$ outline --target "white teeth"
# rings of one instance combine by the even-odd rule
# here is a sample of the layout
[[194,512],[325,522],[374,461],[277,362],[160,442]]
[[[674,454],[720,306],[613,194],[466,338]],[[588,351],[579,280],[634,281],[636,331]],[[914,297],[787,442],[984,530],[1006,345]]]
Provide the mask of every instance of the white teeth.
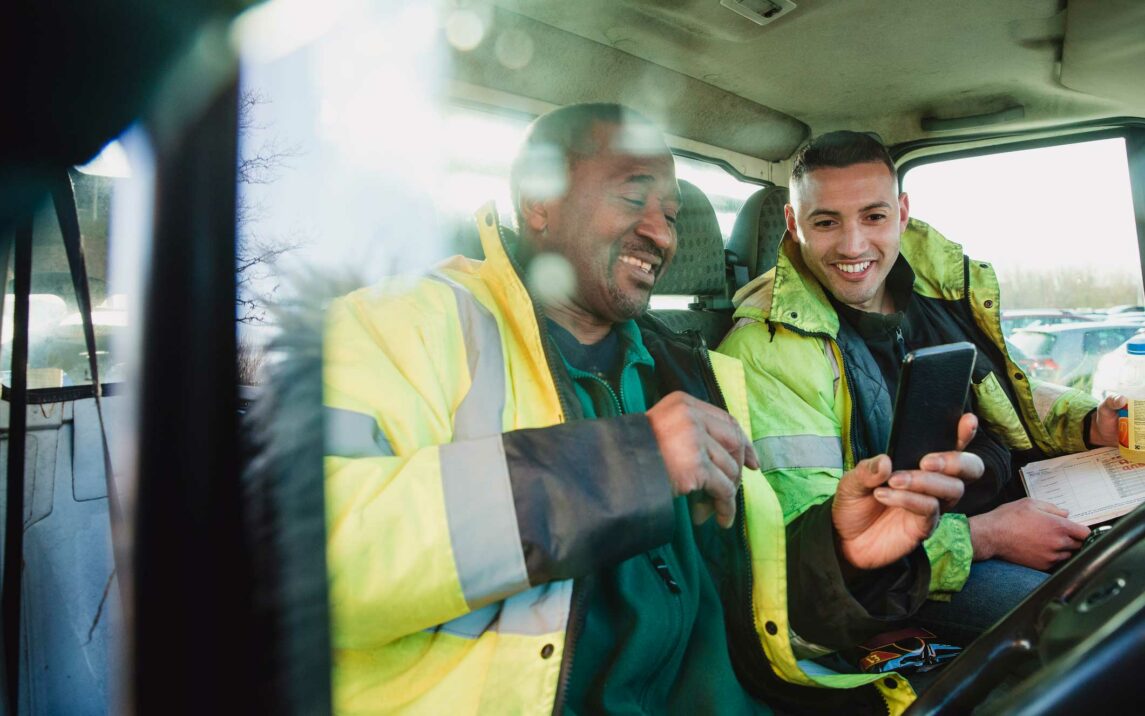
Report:
[[620,260],[628,264],[638,268],[648,273],[652,273],[652,265],[649,263],[628,255],[620,255]]
[[859,273],[867,269],[871,265],[872,261],[865,261],[865,262],[854,264],[836,264],[836,267],[840,270],[847,273]]

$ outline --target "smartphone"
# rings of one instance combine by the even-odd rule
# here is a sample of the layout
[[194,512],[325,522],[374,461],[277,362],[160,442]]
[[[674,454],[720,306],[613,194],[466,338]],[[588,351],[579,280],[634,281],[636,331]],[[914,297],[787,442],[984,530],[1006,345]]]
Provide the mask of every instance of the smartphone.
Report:
[[971,342],[959,342],[920,349],[910,353],[904,358],[900,372],[887,453],[891,457],[893,470],[917,470],[922,457],[929,453],[952,450],[957,447],[957,427],[964,410],[977,351]]

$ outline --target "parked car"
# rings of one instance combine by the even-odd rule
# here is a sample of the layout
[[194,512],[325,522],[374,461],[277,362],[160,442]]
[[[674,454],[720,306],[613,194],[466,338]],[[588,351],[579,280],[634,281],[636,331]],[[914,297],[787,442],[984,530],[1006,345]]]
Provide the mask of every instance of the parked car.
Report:
[[1092,317],[1061,309],[1015,309],[1003,310],[1001,316],[1001,323],[1003,334],[1009,337],[1016,329],[1059,324],[1084,322],[1098,320]]
[[1128,305],[1120,305],[1109,308],[1106,312],[1111,316],[1119,316],[1123,314],[1127,314],[1132,315],[1145,313],[1145,306],[1139,305]]
[[1092,384],[1092,375],[1101,357],[1115,350],[1143,328],[1138,323],[1090,322],[1079,324],[1065,324],[1017,330],[1010,337],[1011,343],[1019,348],[1028,358],[1029,364],[1025,366],[1029,376],[1089,391]]

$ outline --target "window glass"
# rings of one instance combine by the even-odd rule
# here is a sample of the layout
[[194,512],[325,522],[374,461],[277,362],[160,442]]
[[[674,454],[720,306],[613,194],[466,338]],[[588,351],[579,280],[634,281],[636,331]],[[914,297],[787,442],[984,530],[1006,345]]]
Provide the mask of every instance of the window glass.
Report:
[[[29,311],[28,388],[35,389],[90,384],[92,379],[79,310],[64,246],[54,210],[49,202],[34,218],[31,289]],[[113,291],[108,285],[109,221],[112,194],[127,172],[125,161],[118,144],[113,143],[94,161],[71,174],[89,279],[101,382],[108,383],[123,380],[124,359],[117,350],[117,339],[127,326],[127,311],[124,296]],[[11,386],[11,353],[14,331],[13,321],[15,300],[12,261],[15,257],[9,257],[0,336],[0,383]]]
[[[496,201],[502,222],[510,225],[514,223],[508,183],[510,164],[531,119],[521,116],[508,116],[477,108],[455,107],[447,111],[445,121],[447,142],[446,159],[446,185],[442,197],[442,206],[454,221],[464,221],[480,205],[491,199]],[[738,212],[748,198],[762,186],[741,180],[717,164],[689,157],[675,156],[677,177],[690,182],[702,190],[713,204],[725,243],[729,240]],[[471,137],[481,137],[481,141],[475,142]]]
[[[475,106],[443,105],[438,97],[410,96],[403,102],[404,112],[396,113],[367,85],[341,84],[345,78],[336,72],[330,81],[299,94],[297,83],[307,57],[288,55],[268,63],[253,57],[245,62],[240,107],[238,315],[242,381],[257,383],[262,347],[274,333],[272,305],[287,298],[297,274],[354,272],[354,285],[372,284],[385,275],[415,273],[452,254],[480,257],[479,238],[471,217],[486,201],[495,201],[503,225],[515,225],[508,184],[510,165],[532,117]],[[697,185],[712,202],[726,243],[740,206],[760,185],[743,182],[717,164],[677,156],[677,175]],[[692,298],[656,296],[657,305],[673,301],[685,306]],[[400,211],[383,212],[380,207],[401,207]]]
[[[1044,312],[1048,324],[1053,314],[1069,313],[1057,322],[1077,319],[1107,322],[1141,310],[1145,298],[1124,139],[1112,138],[933,162],[910,168],[904,178],[904,189],[909,195],[911,215],[927,222],[950,239],[961,244],[971,259],[991,262],[999,278],[1004,332],[1014,343],[1031,356],[1048,352],[1047,335],[1024,336],[1019,315]],[[1086,342],[1101,354],[1119,347],[1118,331],[1106,331]],[[1087,388],[1093,365],[1070,377],[1073,384]]]
[[1030,331],[1020,331],[1013,334],[1010,338],[1011,342],[1019,348],[1024,353],[1030,356],[1037,356],[1049,354],[1051,348],[1055,337],[1047,334]]
[[713,163],[682,156],[676,156],[676,168],[678,178],[694,184],[703,191],[713,205],[725,244],[730,238],[733,227],[738,214],[743,205],[752,194],[761,189],[761,185],[743,181],[718,165]]

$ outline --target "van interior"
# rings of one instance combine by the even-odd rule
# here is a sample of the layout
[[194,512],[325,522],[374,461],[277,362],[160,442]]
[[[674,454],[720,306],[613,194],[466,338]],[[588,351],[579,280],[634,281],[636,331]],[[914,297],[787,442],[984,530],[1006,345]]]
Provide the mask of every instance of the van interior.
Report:
[[[730,326],[734,291],[773,266],[783,232],[790,157],[810,137],[840,128],[872,132],[890,148],[913,213],[997,268],[1006,308],[1135,327],[1145,305],[1145,3],[1133,0],[448,0],[435,3],[269,0],[99,0],[17,1],[0,30],[11,85],[0,140],[0,264],[3,268],[0,433],[5,530],[2,602],[5,712],[16,714],[249,711],[311,714],[331,711],[322,505],[321,338],[313,329],[324,299],[384,276],[421,270],[450,253],[480,254],[467,217],[489,198],[510,222],[506,168],[530,119],[564,103],[619,101],[654,119],[668,134],[685,200],[676,262],[658,285],[652,311],[676,330],[698,332],[714,347]],[[1145,512],[1138,508],[1071,561],[952,664],[909,713],[1057,713],[1125,708],[1145,661]],[[1117,346],[1098,340],[1072,385],[1098,392],[1102,358]]]

